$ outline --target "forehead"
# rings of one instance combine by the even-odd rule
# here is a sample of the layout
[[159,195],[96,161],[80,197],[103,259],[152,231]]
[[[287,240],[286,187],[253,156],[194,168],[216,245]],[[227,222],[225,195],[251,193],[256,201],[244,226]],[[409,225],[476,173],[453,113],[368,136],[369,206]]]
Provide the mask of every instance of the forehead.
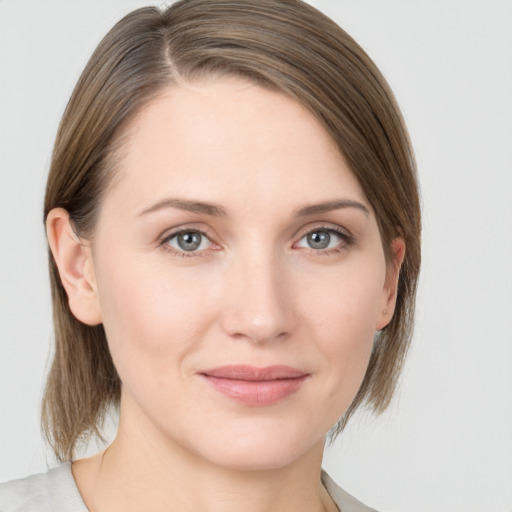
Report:
[[115,188],[130,189],[140,209],[149,200],[154,201],[169,195],[191,196],[195,199],[219,202],[232,201],[237,196],[243,204],[252,199],[271,204],[292,199],[295,203],[321,201],[340,194],[362,201],[366,200],[357,181],[337,146],[318,120],[302,105],[282,93],[267,89],[246,80],[235,78],[216,78],[169,87],[157,98],[151,101],[132,121],[123,138],[123,149],[118,164],[119,175]]

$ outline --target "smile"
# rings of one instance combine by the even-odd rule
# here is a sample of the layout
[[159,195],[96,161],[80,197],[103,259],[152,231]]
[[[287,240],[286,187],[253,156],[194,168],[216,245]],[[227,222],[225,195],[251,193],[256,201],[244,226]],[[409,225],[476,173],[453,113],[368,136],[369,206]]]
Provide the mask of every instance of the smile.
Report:
[[273,404],[297,392],[309,375],[301,370],[286,366],[272,366],[261,368],[244,365],[235,365],[216,368],[199,373],[215,390],[246,405],[253,406],[263,406]]

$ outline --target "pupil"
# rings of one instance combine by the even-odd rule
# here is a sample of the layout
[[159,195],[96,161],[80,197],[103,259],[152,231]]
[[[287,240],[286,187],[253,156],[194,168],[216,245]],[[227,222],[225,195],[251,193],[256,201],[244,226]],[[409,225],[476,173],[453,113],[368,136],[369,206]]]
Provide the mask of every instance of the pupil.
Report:
[[201,237],[198,233],[192,232],[188,232],[186,233],[181,233],[178,237],[178,244],[180,248],[186,251],[192,251],[197,249],[200,245],[201,241]]
[[326,231],[319,231],[317,232],[313,232],[308,235],[308,242],[310,246],[315,249],[323,249],[327,248],[330,242],[330,234]]

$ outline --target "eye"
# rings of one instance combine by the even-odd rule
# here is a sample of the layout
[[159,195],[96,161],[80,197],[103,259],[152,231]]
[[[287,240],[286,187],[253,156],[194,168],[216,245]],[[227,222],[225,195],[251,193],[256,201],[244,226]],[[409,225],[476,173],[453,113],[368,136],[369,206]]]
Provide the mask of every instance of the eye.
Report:
[[194,230],[186,230],[172,235],[163,242],[178,252],[196,252],[208,249],[212,244],[205,234]]
[[304,247],[320,251],[338,248],[341,245],[345,245],[350,243],[349,236],[332,228],[317,228],[305,234],[300,240],[297,245],[299,247]]

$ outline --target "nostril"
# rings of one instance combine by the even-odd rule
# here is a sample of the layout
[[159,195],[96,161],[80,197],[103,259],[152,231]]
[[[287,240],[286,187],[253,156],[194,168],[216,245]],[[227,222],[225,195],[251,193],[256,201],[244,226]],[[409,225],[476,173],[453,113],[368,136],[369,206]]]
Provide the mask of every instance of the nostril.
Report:
[[284,311],[274,311],[274,314],[264,319],[260,317],[256,318],[252,317],[248,311],[235,311],[224,313],[222,321],[224,331],[230,336],[235,339],[240,340],[246,339],[251,342],[257,344],[280,341],[285,340],[289,335],[292,328],[289,315]]

